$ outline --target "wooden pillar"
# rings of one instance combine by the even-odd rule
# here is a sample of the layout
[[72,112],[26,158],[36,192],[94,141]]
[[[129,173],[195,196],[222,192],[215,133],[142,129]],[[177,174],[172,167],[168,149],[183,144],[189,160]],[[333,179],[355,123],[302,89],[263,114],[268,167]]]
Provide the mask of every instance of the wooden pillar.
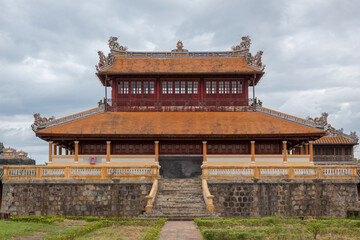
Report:
[[107,147],[106,156],[107,154],[106,159],[106,163],[110,163],[110,159],[111,147],[111,141],[106,141]]
[[311,163],[313,164],[313,141],[309,141],[309,148],[310,162]]
[[60,146],[58,146],[58,155],[62,155],[62,147]]
[[158,164],[159,162],[159,141],[154,141],[155,145],[155,163]]
[[75,147],[75,154],[74,163],[78,163],[78,156],[79,144],[78,146],[79,142],[80,141],[74,141]]
[[52,141],[49,141],[49,163],[52,163],[52,157],[53,143]]
[[305,155],[308,155],[309,153],[309,143],[305,143],[304,146],[305,144]]
[[255,161],[255,141],[251,141],[251,163],[253,163],[254,165]]
[[69,155],[69,151],[70,150],[66,149],[65,154],[68,155]]
[[298,154],[303,155],[304,153],[304,148],[302,144],[300,146],[300,153]]
[[57,146],[55,142],[53,145],[53,155],[57,155]]
[[202,144],[203,142],[203,164],[206,163],[207,163],[207,141],[203,141]]
[[283,142],[283,163],[287,163],[287,141],[283,141],[282,144]]

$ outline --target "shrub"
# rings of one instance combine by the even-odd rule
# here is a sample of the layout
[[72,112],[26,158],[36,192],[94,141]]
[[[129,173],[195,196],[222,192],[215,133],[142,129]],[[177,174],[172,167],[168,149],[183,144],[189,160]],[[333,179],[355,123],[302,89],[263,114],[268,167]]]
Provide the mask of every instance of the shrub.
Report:
[[50,216],[22,216],[16,217],[14,216],[10,218],[12,220],[10,221],[23,222],[29,222],[44,223],[51,224],[55,221],[62,222],[64,221],[64,218],[60,217]]

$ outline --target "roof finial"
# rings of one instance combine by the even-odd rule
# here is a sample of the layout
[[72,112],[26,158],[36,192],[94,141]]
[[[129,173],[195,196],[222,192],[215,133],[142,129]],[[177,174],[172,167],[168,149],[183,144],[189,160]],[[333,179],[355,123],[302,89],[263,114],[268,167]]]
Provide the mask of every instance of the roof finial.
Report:
[[180,40],[177,42],[176,49],[172,50],[172,52],[188,52],[188,50],[183,48],[184,46],[183,47],[183,42]]

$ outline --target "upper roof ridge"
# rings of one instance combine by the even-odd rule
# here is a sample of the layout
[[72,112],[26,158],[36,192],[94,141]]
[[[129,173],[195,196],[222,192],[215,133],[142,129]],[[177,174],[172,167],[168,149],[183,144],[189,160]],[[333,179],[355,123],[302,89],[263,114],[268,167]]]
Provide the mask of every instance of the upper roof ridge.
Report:
[[251,40],[249,36],[242,37],[242,41],[237,45],[232,47],[232,50],[226,51],[190,51],[183,48],[183,43],[180,39],[177,43],[176,48],[170,51],[128,51],[128,47],[118,44],[118,38],[110,36],[108,43],[110,49],[110,53],[106,56],[102,51],[98,51],[99,59],[99,63],[95,66],[97,71],[101,72],[107,69],[113,65],[116,58],[206,58],[239,57],[245,58],[247,65],[255,70],[263,71],[265,67],[262,63],[262,57],[263,51],[258,51],[256,55],[252,55],[249,50],[251,44]]

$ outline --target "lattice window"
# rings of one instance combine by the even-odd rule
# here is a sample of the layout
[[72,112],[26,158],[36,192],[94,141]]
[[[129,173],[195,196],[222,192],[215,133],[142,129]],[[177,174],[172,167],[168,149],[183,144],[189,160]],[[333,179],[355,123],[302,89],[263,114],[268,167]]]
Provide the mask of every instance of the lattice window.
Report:
[[137,94],[141,94],[142,92],[142,90],[141,81],[137,81]]
[[229,94],[230,92],[230,85],[229,81],[225,81],[224,84],[225,82],[225,86],[224,90],[225,94]]
[[196,81],[195,80],[194,85],[193,92],[194,94],[198,94],[198,82]]
[[124,94],[129,94],[129,82],[125,81],[127,82],[124,82]]
[[232,81],[232,94],[236,94],[237,92],[237,82],[236,81]]
[[167,83],[168,87],[168,94],[173,94],[173,85],[172,81],[168,81]]
[[192,81],[189,81],[188,84],[188,88],[187,92],[188,94],[192,94]]
[[181,81],[181,94],[185,94],[186,88],[186,83],[185,85],[186,82],[185,81]]
[[166,81],[163,81],[162,84],[162,94],[167,94],[167,86]]
[[149,94],[149,82],[148,81],[144,81],[144,94]]
[[206,81],[206,94],[211,94],[211,82],[210,81]]
[[237,85],[238,89],[238,93],[240,94],[244,93],[243,92],[242,88],[243,90],[242,85],[242,81],[238,81],[238,87]]
[[217,86],[215,85],[217,85],[216,81],[212,81],[212,85],[211,92],[212,94],[216,94],[217,92]]
[[131,94],[136,94],[136,82],[132,81],[131,84]]
[[150,81],[150,94],[154,94],[155,93],[154,86],[154,81]]
[[220,81],[219,84],[219,94],[224,94],[224,82]]
[[118,94],[123,94],[123,82],[118,82]]
[[180,83],[179,81],[175,81],[175,94],[179,94],[180,92],[180,85],[179,87]]

